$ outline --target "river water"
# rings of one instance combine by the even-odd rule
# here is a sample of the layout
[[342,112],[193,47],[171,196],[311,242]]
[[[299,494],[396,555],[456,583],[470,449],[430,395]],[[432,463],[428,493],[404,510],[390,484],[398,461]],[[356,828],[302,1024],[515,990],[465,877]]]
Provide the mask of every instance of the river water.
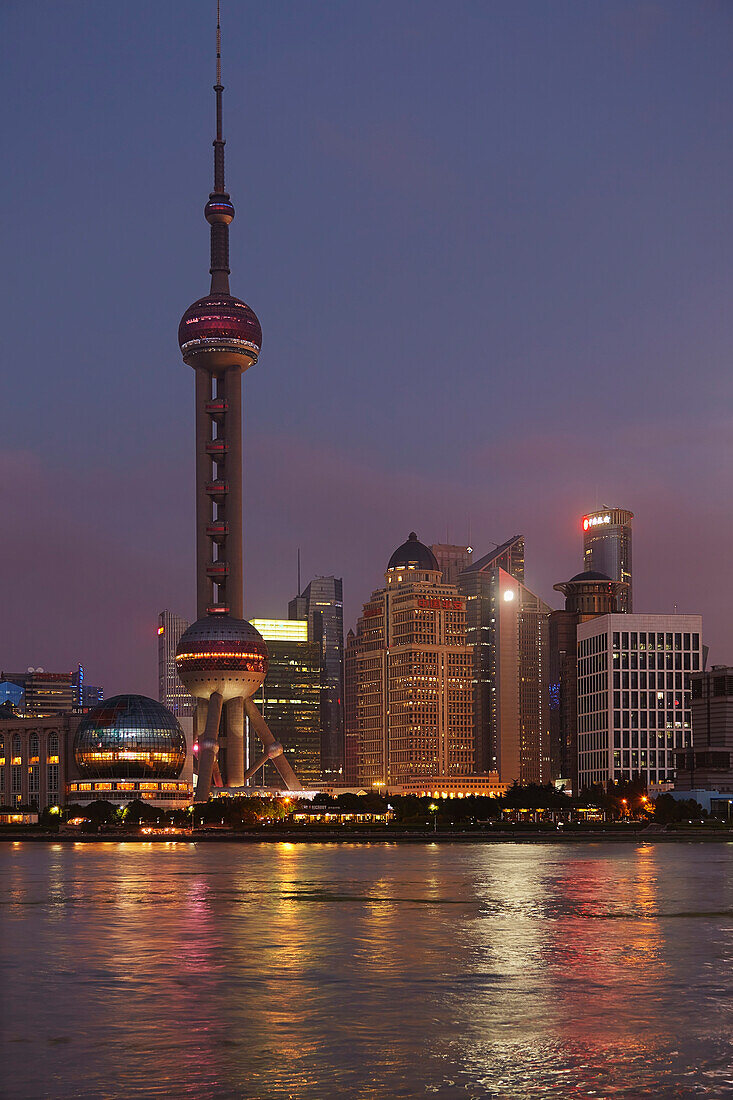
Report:
[[0,1096],[7,1098],[191,1097],[320,1100],[352,1098],[698,1097],[733,1097],[733,844],[643,844],[627,843],[323,844],[1,844],[0,849]]

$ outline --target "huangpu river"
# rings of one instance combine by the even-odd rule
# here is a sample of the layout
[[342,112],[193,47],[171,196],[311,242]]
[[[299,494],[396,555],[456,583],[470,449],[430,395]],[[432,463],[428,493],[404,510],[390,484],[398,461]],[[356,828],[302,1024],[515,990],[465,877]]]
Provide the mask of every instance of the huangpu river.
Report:
[[688,843],[430,843],[404,844],[106,843],[44,844],[0,844],[0,1095],[4,1098],[231,1097],[324,1100],[347,1098],[710,1097],[733,1097],[733,845]]

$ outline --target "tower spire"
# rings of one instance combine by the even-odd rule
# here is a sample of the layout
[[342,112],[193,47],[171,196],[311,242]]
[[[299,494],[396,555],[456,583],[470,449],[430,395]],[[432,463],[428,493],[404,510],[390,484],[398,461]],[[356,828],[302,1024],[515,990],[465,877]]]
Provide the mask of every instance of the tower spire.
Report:
[[216,98],[216,136],[214,142],[214,188],[205,207],[205,216],[211,227],[211,293],[220,293],[229,294],[229,250],[228,227],[234,217],[235,211],[229,195],[225,190],[224,157],[225,142],[222,129],[222,100],[223,86],[221,82],[221,45],[220,0],[217,0],[216,61],[216,83],[214,87]]
[[217,85],[221,85],[221,40],[220,17],[220,0],[217,0],[217,32],[216,41],[217,49],[216,54],[217,58],[216,73],[216,81]]

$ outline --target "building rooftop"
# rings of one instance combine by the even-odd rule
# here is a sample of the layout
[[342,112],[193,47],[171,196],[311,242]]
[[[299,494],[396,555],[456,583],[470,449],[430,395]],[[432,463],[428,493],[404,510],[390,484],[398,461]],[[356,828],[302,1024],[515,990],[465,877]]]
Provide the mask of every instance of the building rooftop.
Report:
[[410,532],[407,541],[397,548],[390,558],[387,568],[389,570],[398,568],[423,570],[440,572],[440,567],[436,558],[431,549],[419,541],[415,532]]

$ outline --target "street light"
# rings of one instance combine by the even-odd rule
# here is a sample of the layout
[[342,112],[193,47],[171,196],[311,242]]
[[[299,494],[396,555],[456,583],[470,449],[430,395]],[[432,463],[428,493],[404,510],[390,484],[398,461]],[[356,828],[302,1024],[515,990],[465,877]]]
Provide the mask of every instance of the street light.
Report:
[[434,832],[437,832],[437,816],[438,806],[434,802],[430,802],[429,810],[434,814]]

